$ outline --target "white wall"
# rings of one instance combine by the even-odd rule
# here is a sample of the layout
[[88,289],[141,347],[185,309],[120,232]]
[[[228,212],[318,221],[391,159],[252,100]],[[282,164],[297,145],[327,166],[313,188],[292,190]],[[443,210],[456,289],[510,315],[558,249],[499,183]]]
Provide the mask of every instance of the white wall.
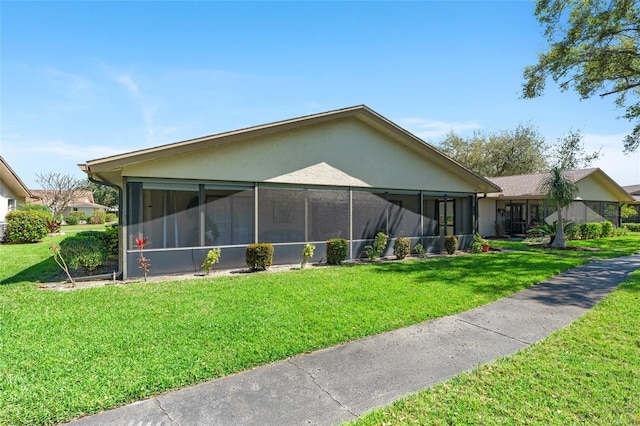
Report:
[[496,202],[495,198],[478,198],[478,220],[479,230],[480,234],[484,237],[495,236],[495,228],[494,226],[496,214]]
[[426,157],[424,153],[388,136],[355,118],[350,118],[318,124],[290,131],[219,145],[198,151],[126,166],[122,172],[123,176],[236,181],[292,183],[401,189],[429,190],[451,192],[475,192],[475,188],[463,179]]
[[5,217],[9,210],[9,199],[14,199],[19,201],[17,195],[11,191],[6,185],[0,183],[0,222],[4,221]]

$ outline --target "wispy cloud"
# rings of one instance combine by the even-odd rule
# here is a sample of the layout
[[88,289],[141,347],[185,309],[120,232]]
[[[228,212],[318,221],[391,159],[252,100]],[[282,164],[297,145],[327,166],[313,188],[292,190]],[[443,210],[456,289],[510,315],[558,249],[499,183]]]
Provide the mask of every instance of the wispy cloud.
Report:
[[481,124],[475,121],[461,121],[449,122],[438,120],[419,118],[405,118],[398,120],[398,125],[399,124],[417,136],[424,139],[436,139],[441,138],[451,131],[458,133],[460,133],[472,130],[477,130],[482,128]]
[[12,150],[34,153],[46,153],[49,159],[65,159],[80,162],[84,162],[89,159],[99,158],[117,154],[122,150],[103,145],[85,145],[79,150],[78,146],[61,140],[39,140],[37,141],[31,141],[27,144],[22,144],[23,148],[19,148]]
[[640,184],[640,151],[627,155],[623,154],[623,139],[625,134],[588,134],[583,134],[585,150],[589,152],[601,149],[601,157],[591,166],[600,168],[620,185]]
[[123,86],[132,96],[137,97],[139,96],[139,88],[138,84],[134,81],[132,76],[127,73],[123,73],[115,76],[115,80]]

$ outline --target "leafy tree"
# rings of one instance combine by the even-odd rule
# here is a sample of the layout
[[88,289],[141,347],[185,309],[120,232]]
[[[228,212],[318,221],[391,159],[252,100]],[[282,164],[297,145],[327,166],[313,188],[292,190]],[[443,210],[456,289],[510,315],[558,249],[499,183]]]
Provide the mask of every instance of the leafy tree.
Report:
[[637,0],[536,0],[535,16],[544,27],[544,32],[549,44],[547,52],[539,54],[537,64],[526,67],[524,71],[523,98],[534,98],[543,94],[548,76],[558,84],[562,90],[574,89],[584,100],[597,94],[602,97],[614,95],[616,106],[626,109],[625,118],[635,123],[633,130],[624,140],[624,152],[628,153],[637,150],[640,145],[640,79],[640,6]]
[[550,247],[559,248],[566,246],[564,231],[564,225],[562,215],[562,209],[572,203],[578,193],[578,188],[576,184],[565,175],[564,170],[558,167],[553,167],[550,171],[548,176],[544,178],[541,184],[541,191],[546,194],[546,200],[557,208],[557,233],[555,238]]
[[112,208],[119,208],[119,199],[118,192],[116,189],[103,185],[99,185],[89,181],[88,185],[90,190],[92,191],[95,203]]
[[558,144],[553,146],[551,150],[552,165],[560,168],[564,170],[571,170],[589,167],[593,162],[600,158],[601,150],[595,151],[591,153],[586,153],[584,148],[583,135],[578,131],[571,130],[562,138],[558,140]]
[[36,173],[36,182],[39,183],[42,189],[42,201],[50,210],[54,218],[58,218],[66,209],[89,188],[85,180],[77,179],[70,175],[66,175],[58,173],[48,172],[50,173]]
[[475,172],[483,176],[494,177],[533,173],[542,171],[547,168],[546,155],[549,146],[544,139],[532,125],[520,125],[514,131],[502,131],[497,133],[485,134],[476,131],[471,138],[465,139],[451,132],[445,138],[440,144],[440,149],[455,160]]

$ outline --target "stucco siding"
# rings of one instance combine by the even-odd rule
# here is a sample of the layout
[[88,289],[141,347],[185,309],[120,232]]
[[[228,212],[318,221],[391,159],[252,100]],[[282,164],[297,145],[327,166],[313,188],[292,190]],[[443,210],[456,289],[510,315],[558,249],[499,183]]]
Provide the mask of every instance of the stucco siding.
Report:
[[613,193],[607,190],[607,188],[603,183],[598,181],[592,176],[588,176],[577,183],[579,190],[578,196],[582,199],[586,200],[603,201],[618,202],[619,198]]
[[394,188],[458,192],[474,192],[472,185],[411,147],[380,132],[354,118],[347,118],[281,133],[219,145],[202,150],[156,160],[129,165],[123,169],[122,176],[257,182],[294,183],[302,184]]
[[24,203],[24,196],[21,200],[13,191],[3,184],[0,187],[0,222],[4,221],[5,217],[9,210],[8,199],[16,199],[20,203]]

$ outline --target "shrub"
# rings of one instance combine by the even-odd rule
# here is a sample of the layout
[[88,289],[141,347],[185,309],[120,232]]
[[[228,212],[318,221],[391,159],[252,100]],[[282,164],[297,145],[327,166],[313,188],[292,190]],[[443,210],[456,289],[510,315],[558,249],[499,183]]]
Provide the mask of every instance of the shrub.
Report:
[[64,218],[65,223],[68,225],[76,225],[79,223],[80,219],[76,215],[72,215],[70,214]]
[[104,224],[106,220],[106,214],[103,212],[93,212],[89,218],[89,223],[92,224]]
[[640,232],[640,223],[624,223],[623,226],[626,229],[631,232]]
[[214,264],[218,263],[220,258],[221,252],[221,248],[214,248],[209,251],[201,266],[202,270],[208,275]]
[[623,236],[628,234],[628,228],[624,227],[614,227],[613,232],[613,236]]
[[52,218],[51,214],[40,210],[27,210],[25,211],[13,211],[8,213],[5,218],[7,226],[4,237],[6,241],[19,244],[26,243],[31,243],[40,241],[50,232],[47,226],[48,220]]
[[393,248],[393,252],[397,259],[403,259],[410,254],[411,250],[411,242],[408,238],[404,237],[400,237],[395,240]]
[[327,263],[332,264],[338,265],[342,263],[347,257],[348,251],[348,241],[345,239],[339,238],[335,238],[327,241],[326,256],[327,254]]
[[419,243],[414,246],[413,251],[421,257],[422,257],[425,255],[426,251],[421,243]]
[[250,244],[246,250],[246,263],[252,271],[265,270],[269,268],[272,264],[273,253],[274,249],[272,245],[268,243],[261,243],[257,244]]
[[87,216],[85,212],[83,211],[71,211],[68,216],[72,216],[77,218],[79,223],[80,220],[81,221],[85,221],[87,220]]
[[566,222],[564,226],[565,239],[568,240],[574,240],[578,239],[580,233],[580,229],[578,225],[574,223],[570,222]]
[[479,253],[483,252],[483,250],[482,245],[487,244],[487,240],[485,240],[477,231],[474,235],[474,238],[471,245],[470,252],[473,253]]
[[378,232],[375,237],[374,240],[373,247],[375,251],[376,255],[376,257],[380,257],[383,255],[388,242],[388,237],[389,236],[382,232]]
[[118,225],[108,225],[103,233],[104,242],[108,252],[112,254],[118,254],[119,248],[119,229]]
[[112,213],[106,213],[105,218],[105,222],[107,223],[116,222],[117,220],[118,219],[116,214]]
[[303,259],[301,262],[301,268],[305,268],[304,267],[313,256],[316,246],[310,243],[307,243],[303,249],[302,252]]
[[601,222],[602,231],[601,233],[601,237],[609,237],[613,235],[613,224],[609,221],[603,221],[605,222]]
[[454,235],[447,235],[446,237],[445,235],[444,245],[446,250],[448,254],[454,254],[456,250],[458,242],[458,238]]
[[60,244],[60,253],[70,267],[76,269],[82,268],[91,271],[106,263],[108,256],[104,233],[99,231],[85,231],[64,239]]
[[376,252],[373,246],[371,245],[365,245],[364,249],[363,250],[369,261],[375,261],[375,260],[377,257]]
[[602,225],[598,222],[588,222],[580,225],[580,234],[582,239],[592,239],[599,238],[602,234]]

